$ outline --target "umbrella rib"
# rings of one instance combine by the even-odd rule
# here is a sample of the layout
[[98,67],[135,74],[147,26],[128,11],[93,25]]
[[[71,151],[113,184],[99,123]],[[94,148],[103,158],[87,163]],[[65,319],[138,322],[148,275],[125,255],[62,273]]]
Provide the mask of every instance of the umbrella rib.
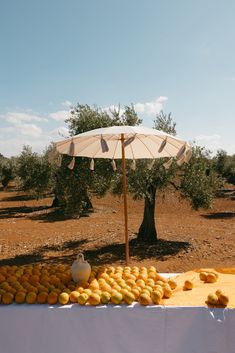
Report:
[[132,151],[133,159],[135,159],[134,152],[133,147],[132,149],[132,144],[130,144],[130,147]]
[[119,139],[117,139],[117,142],[115,147],[114,152],[112,159],[116,158],[115,157],[115,155],[117,148]]
[[[80,150],[79,154],[83,152],[82,151],[88,147],[89,146],[97,142],[98,141],[94,140],[91,142],[90,142],[89,138],[85,146]],[[97,136],[92,136],[94,137],[90,136],[93,138]],[[87,157],[85,156],[80,156],[83,157]]]
[[154,156],[144,142],[145,141],[140,140],[138,136],[136,134],[137,139],[142,143],[149,152],[153,159],[156,158]]
[[[178,146],[177,147],[174,143],[173,144],[171,139],[171,141],[167,138],[167,145],[168,144],[169,144],[174,147],[174,148],[179,149]],[[170,154],[167,150],[167,146],[166,144],[166,148],[164,148],[165,152],[168,153],[169,157],[172,157],[171,152]],[[162,138],[163,141],[164,139],[165,138],[166,138],[165,136],[160,137],[160,136],[157,137]],[[151,135],[150,137],[151,139],[154,143],[154,141]],[[174,142],[174,139],[173,140]]]

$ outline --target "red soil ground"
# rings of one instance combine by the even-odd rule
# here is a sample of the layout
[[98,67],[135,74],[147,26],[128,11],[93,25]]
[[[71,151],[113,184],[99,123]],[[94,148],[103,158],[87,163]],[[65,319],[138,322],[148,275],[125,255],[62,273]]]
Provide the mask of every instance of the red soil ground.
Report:
[[[66,219],[58,215],[50,206],[52,202],[52,198],[47,198],[37,201],[32,199],[23,193],[10,188],[6,191],[0,190],[0,266],[4,264],[20,264],[40,262],[65,262],[71,264],[79,251],[83,251],[87,260],[93,265],[110,264],[116,265],[125,264],[123,204],[122,200],[109,195],[101,199],[93,199],[94,213],[77,219]],[[155,265],[159,272],[181,272],[196,268],[207,267],[235,267],[235,189],[231,187],[224,191],[216,198],[212,209],[206,210],[193,211],[185,200],[179,199],[176,193],[169,193],[165,198],[158,197],[156,207],[156,222],[159,240],[157,244],[147,245],[140,245],[135,242],[137,232],[143,217],[143,202],[128,199],[130,250],[131,265],[137,264],[144,266]]]

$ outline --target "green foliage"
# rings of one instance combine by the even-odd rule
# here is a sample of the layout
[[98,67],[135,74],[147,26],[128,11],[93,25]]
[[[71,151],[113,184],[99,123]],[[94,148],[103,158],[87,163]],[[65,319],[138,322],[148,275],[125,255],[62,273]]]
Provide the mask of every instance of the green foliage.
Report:
[[176,135],[176,123],[172,121],[171,114],[170,112],[168,115],[166,114],[162,111],[160,111],[158,115],[157,113],[156,119],[154,121],[154,128],[158,130],[163,131],[174,136]]
[[227,182],[232,184],[235,185],[235,155],[229,156],[226,151],[222,150],[219,150],[213,160],[215,169]]
[[[72,157],[63,156],[62,165],[56,172],[56,184],[55,193],[61,207],[69,214],[80,214],[92,208],[91,199],[91,194],[101,197],[109,190],[115,177],[119,172],[115,175],[112,168],[111,161],[106,159],[95,159],[95,172],[90,171],[90,159],[86,158],[76,157],[74,169],[71,171],[68,167]],[[127,106],[121,115],[120,109],[115,109],[109,112],[100,109],[96,107],[91,107],[87,105],[78,105],[71,110],[71,117],[66,120],[71,136],[88,131],[92,129],[117,125],[137,125],[141,122],[134,110],[133,106]],[[122,190],[121,183],[118,191]],[[121,165],[117,161],[117,166]]]
[[51,165],[48,162],[47,156],[45,154],[41,156],[36,153],[33,153],[31,147],[27,146],[24,146],[21,154],[18,159],[17,171],[17,175],[19,176],[21,182],[21,186],[24,191],[28,191],[37,198],[42,197],[45,192],[51,191],[51,187],[52,183],[51,179],[52,175]]
[[207,151],[203,148],[197,146],[193,148],[193,153],[189,163],[182,166],[182,178],[180,184],[180,188],[183,196],[189,198],[191,202],[192,207],[195,209],[201,208],[199,207],[207,208],[211,206],[215,193],[222,185],[223,181],[214,170],[212,161],[209,159],[209,155]]
[[13,180],[14,176],[14,159],[12,158],[7,158],[2,155],[0,155],[0,181],[2,184],[4,188],[6,188],[11,180]]

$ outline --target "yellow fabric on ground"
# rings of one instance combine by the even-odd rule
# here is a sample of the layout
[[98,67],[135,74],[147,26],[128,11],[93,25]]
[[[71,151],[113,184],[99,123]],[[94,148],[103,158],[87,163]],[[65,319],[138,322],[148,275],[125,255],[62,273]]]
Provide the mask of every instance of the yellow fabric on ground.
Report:
[[[179,306],[207,306],[207,302],[206,304],[208,294],[215,293],[217,289],[221,289],[223,293],[229,296],[229,302],[227,306],[229,308],[235,308],[235,268],[219,268],[215,269],[199,269],[187,272],[173,277],[177,283],[177,288],[173,292],[172,297],[168,299],[164,299],[164,305]],[[206,283],[199,279],[199,274],[202,271],[209,272],[209,271],[218,273],[218,280],[214,283]],[[185,280],[192,280],[194,285],[193,290],[183,290]]]

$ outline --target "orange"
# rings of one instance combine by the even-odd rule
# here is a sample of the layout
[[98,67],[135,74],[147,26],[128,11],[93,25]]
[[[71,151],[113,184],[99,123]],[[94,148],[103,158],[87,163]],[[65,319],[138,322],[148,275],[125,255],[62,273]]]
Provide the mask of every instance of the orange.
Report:
[[37,294],[34,292],[29,292],[28,294],[27,292],[26,298],[26,302],[29,304],[33,304],[35,303],[37,298]]
[[89,302],[91,306],[92,305],[95,306],[100,304],[101,299],[99,294],[93,292],[90,296],[89,298]]
[[81,294],[77,291],[73,291],[69,294],[69,298],[72,303],[77,303],[78,299],[78,296]]
[[0,283],[4,282],[6,279],[4,275],[0,273]]
[[139,297],[139,303],[142,305],[146,305],[144,306],[149,305],[151,304],[151,299],[149,294],[145,292],[144,293],[142,292]]
[[26,293],[22,291],[18,291],[15,296],[15,302],[19,304],[23,303],[25,302],[26,294]]
[[48,304],[53,305],[57,303],[58,299],[58,294],[55,292],[50,292],[48,295],[47,300]]
[[47,302],[48,294],[49,293],[45,292],[41,291],[37,296],[37,302],[40,304],[45,304]]
[[2,300],[1,300],[3,304],[12,304],[14,299],[14,295],[12,293],[8,292],[7,292],[3,294],[2,295]]
[[69,294],[65,292],[61,292],[63,293],[60,293],[59,298],[59,303],[63,305],[64,305],[68,304],[69,300]]

